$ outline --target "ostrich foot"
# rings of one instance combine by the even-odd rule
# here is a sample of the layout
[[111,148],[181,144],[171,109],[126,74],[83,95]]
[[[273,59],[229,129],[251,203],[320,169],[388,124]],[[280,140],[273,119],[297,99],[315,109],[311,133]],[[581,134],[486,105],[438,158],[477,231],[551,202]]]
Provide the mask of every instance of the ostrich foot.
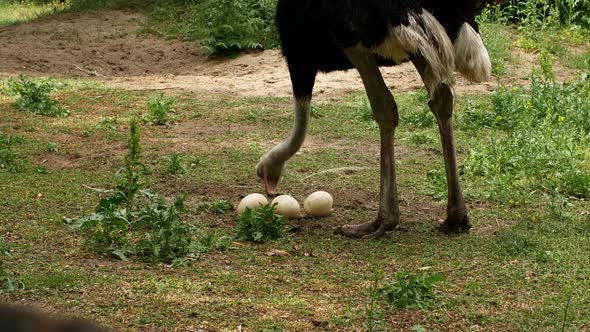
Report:
[[460,217],[449,217],[443,222],[439,221],[438,229],[442,232],[446,234],[461,233],[466,233],[470,230],[471,226],[470,220],[466,214]]
[[396,225],[393,221],[385,221],[378,218],[378,219],[360,224],[350,225],[345,225],[339,226],[334,229],[334,234],[341,235],[352,238],[361,239],[367,239],[378,238],[382,236],[387,232],[395,229]]

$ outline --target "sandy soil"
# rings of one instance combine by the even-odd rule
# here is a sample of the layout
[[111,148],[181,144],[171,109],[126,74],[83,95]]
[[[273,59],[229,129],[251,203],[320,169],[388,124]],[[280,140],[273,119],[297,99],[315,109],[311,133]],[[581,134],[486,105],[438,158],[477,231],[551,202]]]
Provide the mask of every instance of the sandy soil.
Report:
[[[290,80],[285,63],[279,51],[273,50],[246,54],[234,59],[210,59],[195,43],[167,40],[152,35],[139,33],[144,19],[141,14],[127,11],[103,11],[81,14],[65,14],[0,29],[0,76],[13,76],[17,74],[96,78],[111,86],[131,90],[175,90],[224,93],[240,96],[291,96]],[[337,98],[353,90],[362,90],[362,84],[356,71],[319,74],[315,90],[316,98],[327,100]],[[401,66],[382,69],[384,78],[393,90],[400,91],[412,90],[422,86],[421,80],[412,65],[406,64]],[[470,84],[460,78],[457,87],[458,92],[483,92],[493,90],[497,83]]]

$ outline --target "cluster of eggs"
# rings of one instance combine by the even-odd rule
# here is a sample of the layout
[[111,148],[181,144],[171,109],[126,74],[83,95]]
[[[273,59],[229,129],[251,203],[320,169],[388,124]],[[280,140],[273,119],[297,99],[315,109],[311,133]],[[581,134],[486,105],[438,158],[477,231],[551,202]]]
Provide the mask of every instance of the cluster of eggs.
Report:
[[[322,217],[330,214],[333,204],[333,199],[331,195],[324,191],[318,191],[309,195],[305,200],[303,206],[306,214],[315,217]],[[288,195],[281,195],[276,197],[272,200],[271,205],[276,205],[274,213],[280,215],[290,218],[298,217],[300,213],[300,204],[296,199]],[[257,207],[269,204],[267,198],[261,194],[255,193],[248,195],[242,199],[237,208],[237,213],[240,214],[247,208],[257,208]]]

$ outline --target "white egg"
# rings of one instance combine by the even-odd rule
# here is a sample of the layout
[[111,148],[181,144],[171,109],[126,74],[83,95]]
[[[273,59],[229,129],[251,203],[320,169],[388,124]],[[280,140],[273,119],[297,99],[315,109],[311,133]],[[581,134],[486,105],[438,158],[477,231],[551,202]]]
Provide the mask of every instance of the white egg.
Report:
[[333,200],[332,196],[328,193],[324,191],[318,191],[311,194],[305,199],[304,204],[304,211],[309,215],[316,217],[320,217],[329,215],[333,206]]
[[299,216],[300,212],[300,206],[296,199],[288,195],[280,195],[273,199],[271,205],[277,204],[274,211],[275,214],[284,216],[288,218],[293,218]]
[[264,205],[268,205],[268,201],[266,197],[263,195],[258,193],[254,193],[248,195],[242,199],[237,208],[237,212],[238,214],[242,214],[246,208],[254,209]]

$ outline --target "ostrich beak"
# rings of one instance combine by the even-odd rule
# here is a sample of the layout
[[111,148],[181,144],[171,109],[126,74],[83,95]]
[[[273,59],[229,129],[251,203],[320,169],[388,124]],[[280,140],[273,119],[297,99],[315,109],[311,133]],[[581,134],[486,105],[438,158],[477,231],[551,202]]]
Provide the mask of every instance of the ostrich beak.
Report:
[[268,195],[268,196],[272,197],[276,196],[276,183],[274,184],[269,182],[267,178],[266,174],[263,175],[263,180],[265,187],[266,192]]

